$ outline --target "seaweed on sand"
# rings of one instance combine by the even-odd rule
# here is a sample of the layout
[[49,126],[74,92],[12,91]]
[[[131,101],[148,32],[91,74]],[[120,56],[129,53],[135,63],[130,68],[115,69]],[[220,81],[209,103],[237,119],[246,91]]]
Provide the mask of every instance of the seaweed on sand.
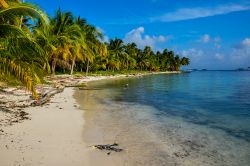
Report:
[[100,150],[105,150],[110,151],[106,154],[109,155],[110,155],[112,151],[115,152],[120,152],[124,150],[118,147],[120,146],[116,143],[112,144],[100,145],[94,145],[93,147]]

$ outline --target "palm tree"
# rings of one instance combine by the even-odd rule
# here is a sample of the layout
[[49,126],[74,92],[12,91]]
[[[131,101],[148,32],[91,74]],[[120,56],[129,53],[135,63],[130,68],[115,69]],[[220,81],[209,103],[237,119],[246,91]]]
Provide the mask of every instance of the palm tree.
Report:
[[167,70],[174,71],[175,71],[175,55],[173,51],[169,51],[166,56],[167,57],[166,64]]
[[69,12],[62,12],[59,7],[56,13],[56,17],[52,18],[48,27],[38,26],[34,28],[34,31],[38,40],[45,51],[48,61],[50,61],[50,66],[52,75],[56,75],[55,74],[56,65],[61,67],[70,69],[70,74],[72,74],[74,69],[75,64],[75,60],[78,59],[82,60],[82,48],[84,43],[83,36],[81,30],[79,26],[75,24],[73,15]]
[[10,74],[14,76],[25,84],[28,90],[30,90],[35,98],[37,95],[35,89],[35,84],[40,81],[39,73],[40,73],[40,65],[43,60],[42,54],[43,55],[42,51],[36,42],[32,37],[32,32],[22,29],[20,25],[22,21],[20,18],[22,17],[31,18],[34,20],[38,18],[44,23],[47,24],[47,18],[46,14],[36,7],[26,3],[22,3],[11,1],[7,1],[1,0],[0,3],[0,67],[1,73],[5,76]]
[[127,70],[130,69],[134,69],[136,66],[136,58],[139,51],[139,49],[138,49],[136,44],[134,43],[130,43],[126,45],[125,50],[128,56],[127,63]]
[[78,27],[71,27],[74,25],[73,20],[73,16],[71,12],[62,12],[60,8],[59,8],[56,13],[55,17],[51,19],[50,24],[51,28],[49,30],[51,31],[47,37],[50,38],[53,36],[55,36],[51,38],[55,39],[53,41],[54,51],[49,54],[49,56],[51,67],[51,71],[52,75],[55,75],[55,70],[57,65],[59,65],[63,67],[71,68],[71,66],[68,61],[70,60],[71,54],[70,50],[72,46],[73,42],[72,40],[76,38],[75,37],[76,33],[78,34],[77,30],[74,30]]
[[143,51],[140,50],[138,54],[136,59],[138,64],[138,66],[141,71],[143,70],[147,70],[150,66],[150,59],[153,53],[152,49],[150,48],[152,47],[146,46]]
[[70,74],[73,74],[74,68],[77,61],[86,62],[86,74],[88,73],[89,67],[89,63],[94,61],[96,55],[106,56],[107,52],[106,46],[100,42],[99,38],[102,38],[101,33],[98,32],[96,28],[88,24],[87,24],[86,20],[79,17],[75,18],[71,12],[62,12],[59,7],[55,17],[51,19],[49,28],[40,27],[34,28],[35,31],[38,36],[37,36],[40,40],[43,47],[46,51],[46,53],[51,65],[51,72],[53,76],[55,73],[56,65],[61,67],[70,69]]
[[85,59],[87,60],[86,71],[86,75],[88,75],[89,69],[89,64],[93,62],[96,56],[106,57],[107,55],[107,48],[105,44],[101,42],[101,39],[103,39],[103,37],[102,33],[98,31],[95,27],[85,23],[85,26],[84,24],[84,20],[83,20],[79,22],[82,23],[82,30],[85,36],[85,42],[86,40],[85,47]]
[[180,61],[181,65],[182,65],[186,66],[190,64],[190,62],[189,58],[184,57],[182,58],[181,59],[181,63]]
[[174,71],[179,71],[180,69],[181,64],[181,60],[179,55],[176,55],[174,58],[174,63],[173,67]]
[[108,68],[110,68],[111,67],[114,72],[115,69],[118,70],[122,67],[124,68],[124,65],[125,63],[127,68],[128,66],[128,54],[126,53],[124,44],[122,40],[120,39],[113,39],[115,40],[110,40],[108,47],[109,53],[109,61]]

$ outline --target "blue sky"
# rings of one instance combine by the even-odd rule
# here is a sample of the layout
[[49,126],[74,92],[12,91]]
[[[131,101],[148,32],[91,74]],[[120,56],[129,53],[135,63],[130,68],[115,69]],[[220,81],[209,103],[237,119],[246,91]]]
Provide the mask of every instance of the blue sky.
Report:
[[27,0],[30,2],[37,4],[51,16],[55,13],[56,9],[60,6],[63,11],[71,11],[75,14],[87,19],[89,23],[98,27],[104,34],[107,40],[115,37],[123,39],[126,42],[135,42],[138,46],[142,48],[147,45],[151,45],[154,50],[160,50],[167,48],[174,51],[182,56],[188,56],[191,60],[191,64],[189,68],[227,69],[233,69],[250,65],[250,61],[247,60],[250,55],[250,0],[49,0]]

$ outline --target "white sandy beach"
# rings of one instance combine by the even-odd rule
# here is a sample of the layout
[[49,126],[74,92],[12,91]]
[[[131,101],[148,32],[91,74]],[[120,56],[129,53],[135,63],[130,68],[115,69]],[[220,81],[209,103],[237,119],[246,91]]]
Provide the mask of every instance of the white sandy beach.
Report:
[[[71,88],[66,88],[63,92],[54,96],[52,102],[41,107],[31,107],[24,110],[30,114],[29,116],[33,118],[32,119],[10,126],[4,128],[5,134],[0,135],[1,144],[0,147],[0,166],[14,166],[18,165],[23,166],[35,166],[39,165],[44,166],[53,166],[57,165],[64,166],[75,165],[73,166],[104,165],[121,165],[122,161],[115,156],[107,157],[106,153],[102,153],[85,144],[83,140],[84,118],[84,111],[79,109],[73,96],[74,90]],[[92,137],[98,138],[98,132]],[[89,163],[89,157],[93,158],[91,163]],[[93,160],[94,157],[99,159],[97,160]]]
[[[73,97],[74,92],[74,88],[65,88],[63,92],[55,95],[50,102],[42,106],[24,108],[23,111],[27,112],[29,120],[20,120],[19,122],[15,116],[1,111],[0,118],[1,122],[0,141],[0,166],[12,166],[19,165],[32,166],[41,165],[45,166],[66,165],[64,166],[72,165],[76,166],[101,165],[107,165],[112,166],[123,165],[123,161],[119,157],[119,155],[112,155],[107,157],[107,154],[99,151],[85,144],[83,139],[84,129],[84,111],[80,109]],[[22,104],[26,105],[31,104],[27,97],[29,96],[25,91],[24,95],[16,95],[12,96],[8,94],[2,94],[1,98],[5,101],[10,108],[14,105]],[[81,79],[76,79],[79,81],[71,80],[67,78],[60,82],[71,84],[81,83],[86,82],[111,78],[123,78],[128,77],[125,75],[120,75],[116,76],[110,76],[88,77]],[[101,140],[101,135],[98,136],[98,131],[93,130],[93,140]],[[17,112],[22,109],[13,109]],[[90,156],[92,159],[90,165],[89,161]],[[93,160],[93,158],[98,158],[98,160]],[[17,123],[13,122],[18,121]]]
[[84,120],[83,115],[83,111],[78,109],[76,103],[72,97],[74,89],[66,88],[63,93],[57,95],[53,98],[53,102],[42,107],[31,107],[26,110],[32,118],[32,120],[28,120],[22,123],[15,124],[4,129],[4,131],[9,135],[1,135],[1,143],[0,147],[1,165],[5,166],[24,165],[44,165],[48,166],[57,165],[88,165],[88,158],[86,154],[87,150],[88,150],[81,137],[83,130]]

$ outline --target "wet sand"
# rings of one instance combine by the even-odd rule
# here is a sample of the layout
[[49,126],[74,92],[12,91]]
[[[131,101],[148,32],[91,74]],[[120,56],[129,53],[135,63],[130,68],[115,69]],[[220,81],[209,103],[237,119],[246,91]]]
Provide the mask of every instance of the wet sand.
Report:
[[[85,120],[83,139],[87,145],[118,143],[125,152],[112,152],[107,156],[108,151],[92,151],[88,152],[90,165],[106,165],[104,158],[108,159],[117,160],[115,165],[140,166],[191,166],[197,165],[208,166],[219,166],[223,165],[230,166],[242,165],[246,166],[250,163],[248,149],[250,149],[249,143],[229,136],[227,134],[220,131],[186,122],[179,118],[169,116],[161,119],[155,114],[154,108],[146,105],[140,105],[133,103],[118,102],[113,102],[105,99],[105,96],[112,96],[112,92],[107,89],[97,91],[76,91],[75,97],[81,108],[85,110],[84,116]],[[96,161],[95,155],[103,157]]]

